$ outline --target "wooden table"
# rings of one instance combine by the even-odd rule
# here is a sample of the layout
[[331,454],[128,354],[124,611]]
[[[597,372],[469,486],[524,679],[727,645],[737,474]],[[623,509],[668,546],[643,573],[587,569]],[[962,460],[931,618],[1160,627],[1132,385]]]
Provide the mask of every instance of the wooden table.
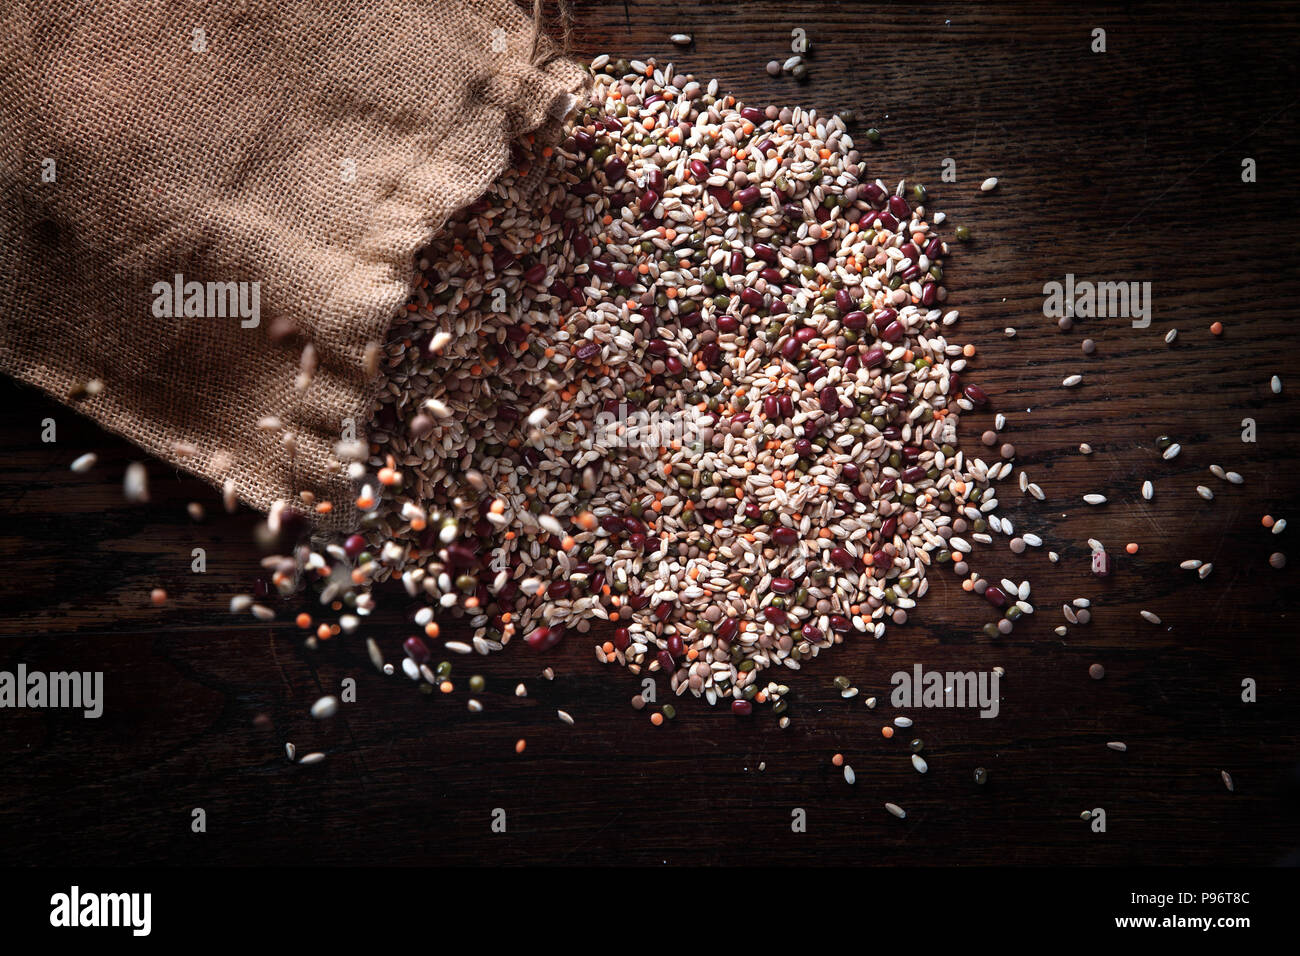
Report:
[[[979,345],[972,375],[993,395],[1021,464],[1049,495],[1042,503],[1005,484],[1002,513],[1047,543],[1024,556],[987,548],[974,566],[988,577],[1031,578],[1037,614],[1000,641],[980,633],[992,611],[942,572],[906,627],[840,648],[794,676],[793,727],[782,731],[765,711],[749,721],[682,699],[676,721],[657,729],[628,705],[639,686],[627,672],[595,663],[589,642],[574,638],[544,657],[521,645],[487,660],[455,658],[456,694],[430,696],[371,668],[359,640],[334,640],[310,652],[289,620],[269,627],[224,609],[257,573],[252,514],[225,517],[213,491],[152,461],[152,505],[126,505],[119,481],[136,450],[28,389],[0,384],[0,562],[5,586],[0,668],[104,670],[106,702],[102,719],[28,710],[0,711],[0,848],[9,862],[114,863],[400,862],[527,863],[1274,863],[1297,849],[1297,653],[1293,569],[1271,570],[1268,554],[1288,550],[1300,527],[1273,538],[1260,516],[1297,517],[1296,344],[1296,6],[1144,4],[1140,12],[1072,4],[577,3],[576,51],[669,59],[754,101],[855,109],[884,135],[868,162],[882,179],[926,182],[938,207],[975,233],[946,266],[952,304],[963,312],[957,339]],[[920,663],[929,670],[1005,670],[998,718],[955,709],[915,711],[916,727],[884,740],[890,674]],[[1126,318],[1088,319],[1064,333],[1044,313],[1043,285],[1071,274],[1093,281],[1152,282],[1152,324],[1139,330]],[[765,62],[787,56],[796,27],[815,44],[807,83],[767,76]],[[409,627],[392,601],[367,627],[395,662]],[[332,721],[313,721],[307,708],[351,676],[359,698]],[[1091,597],[1094,621],[1057,637],[1063,601]],[[1103,541],[1117,568],[1106,580],[1090,575],[1088,537]],[[486,675],[485,712],[468,713],[464,682],[473,671]],[[962,442],[975,451],[992,412],[964,419]],[[319,766],[289,764],[284,743],[329,754]],[[923,778],[909,764],[908,737],[923,737],[930,770]],[[67,464],[88,449],[101,457],[88,475],[72,474]],[[1155,444],[1163,433],[1182,443],[1181,456],[1164,462]],[[1177,568],[1188,557],[1215,563],[1208,580]],[[1104,807],[1108,832],[1092,832],[1079,813]],[[831,682],[848,674],[863,694],[845,702]],[[1215,462],[1246,477],[1239,488],[1209,474]],[[830,760],[839,751],[857,771],[851,788]],[[195,525],[184,510],[190,500],[206,502],[211,516]],[[207,549],[207,574],[189,572],[193,547]],[[161,586],[172,596],[166,608],[151,607],[149,590]],[[43,419],[57,421],[57,443],[41,442]],[[207,833],[191,832],[192,809],[205,810]],[[1258,441],[1242,443],[1242,419],[1256,421]],[[794,809],[806,810],[808,832],[791,832]],[[1258,182],[1242,182],[1243,159],[1255,160]],[[688,51],[670,46],[676,31],[696,37]],[[1106,52],[1091,52],[1094,28],[1105,29]],[[955,161],[957,183],[940,180],[945,158]],[[506,811],[506,833],[491,831],[494,809]],[[1244,679],[1257,683],[1257,702],[1242,702]],[[1087,491],[1109,496],[1103,508],[1081,503]],[[885,813],[885,800],[907,808],[906,821]]]

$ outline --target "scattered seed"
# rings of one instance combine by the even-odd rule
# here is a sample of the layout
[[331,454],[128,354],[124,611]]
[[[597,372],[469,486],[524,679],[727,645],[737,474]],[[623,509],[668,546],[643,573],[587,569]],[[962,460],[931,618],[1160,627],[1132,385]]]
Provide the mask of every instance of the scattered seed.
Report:
[[918,753],[913,753],[911,756],[911,761],[913,766],[919,773],[924,774],[928,772],[928,764]]
[[339,699],[334,695],[320,697],[311,707],[311,717],[318,719],[326,719],[336,715],[339,707]]
[[127,501],[133,503],[144,503],[149,501],[149,493],[148,474],[144,464],[137,462],[133,462],[128,465],[124,475],[124,495]]
[[906,813],[903,808],[891,802],[883,804],[886,810],[897,818],[902,819],[906,818]]
[[1083,499],[1087,504],[1095,506],[1104,504],[1107,502],[1107,498],[1103,495],[1095,493],[1091,493],[1083,496]]
[[1235,789],[1233,778],[1227,771],[1221,771],[1220,774],[1222,781],[1229,792],[1233,792]]
[[1079,385],[1082,381],[1082,376],[1079,374],[1073,374],[1066,377],[1062,382],[1062,387],[1073,387]]
[[846,782],[850,785],[856,784],[856,776],[851,766],[845,764],[843,768],[843,775]]
[[1141,490],[1142,497],[1147,500],[1152,500],[1154,497],[1154,487],[1151,481],[1148,480],[1143,482]]
[[561,721],[571,726],[574,724],[574,720],[570,714],[563,710],[557,710],[557,715]]
[[687,34],[674,34],[669,38],[673,44],[682,47],[688,47],[692,41],[692,37]]
[[1286,563],[1286,556],[1281,552],[1275,552],[1269,556],[1269,564],[1275,569],[1281,569],[1285,567]]
[[1181,452],[1181,446],[1177,443],[1171,443],[1164,451],[1162,457],[1166,460],[1172,460]]
[[1150,623],[1158,625],[1162,623],[1161,618],[1148,610],[1142,610],[1140,614],[1142,618]]
[[1091,665],[1090,664],[1088,672],[1091,679],[1096,680],[1100,680],[1104,678],[1105,674],[1105,669],[1103,665],[1099,663],[1095,663]]
[[989,192],[996,188],[998,184],[998,179],[995,177],[989,177],[982,182],[979,189],[983,192]]

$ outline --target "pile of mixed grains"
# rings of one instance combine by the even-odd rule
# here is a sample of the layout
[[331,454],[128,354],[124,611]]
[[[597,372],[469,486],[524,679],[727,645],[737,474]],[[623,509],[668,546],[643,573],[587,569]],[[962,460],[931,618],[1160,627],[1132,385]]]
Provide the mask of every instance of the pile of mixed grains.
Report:
[[[949,245],[933,228],[923,187],[891,186],[873,176],[840,119],[797,108],[750,107],[671,67],[599,58],[593,62],[594,89],[557,145],[522,144],[509,173],[452,221],[422,259],[417,294],[396,322],[379,366],[386,379],[366,447],[339,447],[360,484],[361,531],[319,553],[301,554],[326,583],[322,603],[344,600],[343,631],[374,607],[374,585],[396,577],[423,606],[414,619],[435,640],[441,611],[469,616],[473,643],[448,643],[452,651],[490,653],[518,638],[544,649],[600,620],[612,622],[597,659],[670,676],[672,692],[725,700],[741,715],[763,701],[782,709],[786,687],[764,670],[790,668],[847,639],[880,637],[926,594],[928,568],[944,560],[965,576],[970,542],[1012,533],[989,484],[1011,473],[1011,461],[970,459],[955,446],[957,417],[989,401],[963,374],[973,348],[948,340],[958,313],[944,308],[943,264]],[[972,574],[968,585],[1005,614],[993,633],[1029,612],[1026,583],[1011,593]],[[436,680],[424,637],[406,640],[407,672]]]

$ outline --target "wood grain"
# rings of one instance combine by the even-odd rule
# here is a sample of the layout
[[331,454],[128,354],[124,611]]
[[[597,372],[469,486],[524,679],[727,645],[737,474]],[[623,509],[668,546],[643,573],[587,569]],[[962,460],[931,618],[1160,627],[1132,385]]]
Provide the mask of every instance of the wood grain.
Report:
[[[988,577],[1030,577],[1039,614],[999,642],[979,633],[991,611],[943,573],[907,627],[836,650],[795,676],[794,726],[782,732],[768,716],[744,721],[684,699],[676,722],[656,729],[627,705],[638,686],[626,672],[595,664],[589,644],[574,638],[545,658],[521,646],[486,661],[455,658],[456,694],[423,696],[403,678],[378,676],[355,639],[306,651],[291,623],[264,626],[224,611],[257,573],[251,514],[225,517],[213,491],[152,461],[153,504],[123,503],[120,474],[137,451],[28,389],[0,384],[0,564],[4,589],[0,668],[105,670],[107,704],[101,720],[38,711],[0,711],[0,849],[11,863],[631,863],[1108,864],[1275,863],[1297,849],[1297,647],[1293,569],[1272,571],[1266,557],[1291,543],[1262,529],[1261,515],[1290,516],[1299,486],[1293,388],[1273,397],[1268,377],[1289,379],[1296,343],[1296,5],[1085,7],[1079,4],[757,3],[576,3],[575,51],[668,59],[753,101],[854,109],[885,134],[868,163],[881,178],[925,181],[939,207],[976,234],[945,267],[961,340],[978,344],[972,375],[993,395],[1021,464],[1049,495],[1040,503],[1005,485],[1002,513],[1048,542],[1041,553],[986,549],[974,566]],[[879,730],[894,711],[839,699],[831,678],[848,674],[866,694],[888,695],[890,674],[918,663],[935,670],[1006,669],[1000,716],[932,709],[890,741]],[[1043,284],[1066,277],[1153,283],[1152,326],[1095,318],[1065,333],[1043,315]],[[815,43],[808,83],[768,77],[763,64],[786,53],[796,26]],[[395,661],[408,626],[396,600],[366,626]],[[323,724],[307,716],[311,702],[354,676],[360,700]],[[1056,637],[1060,603],[1082,595],[1094,600],[1094,622]],[[1089,575],[1086,538],[1102,539],[1118,566],[1105,581]],[[487,676],[484,713],[467,713],[463,681],[473,671]],[[931,771],[921,778],[907,760],[908,733],[923,737]],[[288,764],[284,742],[330,755],[314,768]],[[963,420],[962,443],[976,449],[989,412]],[[1077,817],[1093,806],[1107,809],[1108,833],[1092,833]],[[1215,562],[1206,582],[1176,567],[1189,556]],[[1165,463],[1153,444],[1164,433],[1183,444],[1181,457]],[[87,449],[101,457],[89,475],[73,475],[66,465]],[[842,751],[858,773],[851,789],[829,760]],[[1211,462],[1243,473],[1242,488],[1210,477]],[[211,517],[196,525],[184,513],[190,499],[207,503]],[[208,573],[190,574],[191,548],[207,549]],[[675,31],[694,34],[694,47],[679,52],[667,40]],[[193,807],[206,809],[208,833],[189,831]],[[1093,28],[1107,30],[1107,53],[1089,52]],[[1241,182],[1242,158],[1257,160],[1258,183]],[[791,832],[792,809],[807,810],[808,833]],[[1258,682],[1258,703],[1241,702],[1242,679]],[[489,831],[494,807],[507,811],[507,833]],[[57,443],[39,440],[44,418],[58,422]],[[955,159],[958,182],[940,182],[943,159]],[[1258,442],[1242,443],[1244,417],[1257,421]],[[162,610],[147,599],[157,585],[173,596]],[[905,822],[883,812],[887,799],[908,808]],[[1102,509],[1080,503],[1093,490],[1111,498]],[[1147,477],[1158,489],[1149,503],[1137,491]],[[990,769],[987,787],[972,783],[975,766]],[[1065,391],[1061,378],[1077,371],[1084,385]],[[1162,615],[1161,627],[1140,620],[1142,607]],[[1001,181],[990,195],[977,190],[986,175]],[[1090,663],[1105,664],[1105,680],[1089,680]]]

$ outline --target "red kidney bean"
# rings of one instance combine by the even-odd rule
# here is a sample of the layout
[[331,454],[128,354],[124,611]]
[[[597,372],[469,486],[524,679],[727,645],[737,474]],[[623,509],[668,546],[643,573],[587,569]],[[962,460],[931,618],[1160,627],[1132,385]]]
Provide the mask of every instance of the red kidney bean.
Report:
[[886,358],[886,354],[880,347],[873,347],[864,354],[862,358],[862,364],[869,369],[885,364]]
[[565,634],[563,627],[556,627],[540,626],[528,634],[525,638],[526,643],[531,647],[537,650],[546,650],[554,647],[561,641]]
[[782,526],[778,526],[772,530],[772,540],[777,544],[783,547],[787,547],[795,545],[799,539],[798,533],[793,529]]
[[740,699],[733,699],[731,706],[733,714],[740,716],[748,716],[752,714],[753,709],[751,701]]
[[795,583],[792,579],[784,577],[774,577],[770,583],[771,590],[779,594],[787,594],[792,593],[795,589]]
[[430,652],[428,647],[418,636],[410,636],[404,641],[403,646],[405,653],[417,664],[426,663],[430,656]]
[[987,404],[989,400],[987,393],[979,386],[972,384],[964,388],[963,393],[967,399],[977,406],[983,406]]
[[741,203],[742,207],[751,207],[757,203],[761,197],[761,193],[759,187],[755,186],[749,186],[736,193],[735,199]]
[[887,324],[880,333],[880,337],[884,340],[892,344],[896,344],[904,337],[905,331],[901,323],[896,320]]
[[740,115],[748,121],[757,125],[765,121],[765,117],[764,112],[756,107],[746,106],[740,109]]
[[856,331],[864,329],[868,323],[868,317],[865,312],[858,310],[853,310],[844,315],[841,320],[842,323],[845,327]]
[[984,592],[984,596],[987,601],[994,606],[1000,608],[1005,607],[1008,602],[1007,595],[998,587],[994,585],[990,585]]
[[715,626],[714,633],[716,637],[724,646],[730,643],[736,634],[739,627],[733,618],[725,617]]
[[843,569],[847,569],[852,567],[854,563],[854,558],[847,550],[841,547],[835,547],[830,550],[829,557],[832,563]]

